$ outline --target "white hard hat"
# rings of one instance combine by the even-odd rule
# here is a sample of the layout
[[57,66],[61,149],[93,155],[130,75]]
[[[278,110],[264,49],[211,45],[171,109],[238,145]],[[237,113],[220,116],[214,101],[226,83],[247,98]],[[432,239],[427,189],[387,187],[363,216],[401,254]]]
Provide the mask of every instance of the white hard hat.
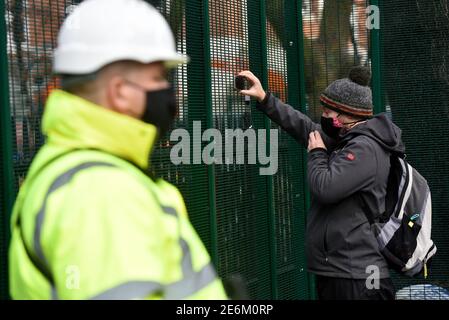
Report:
[[57,47],[54,52],[54,58],[53,71],[57,74],[87,74],[92,73],[113,62],[124,60],[131,60],[147,64],[152,62],[161,61],[165,62],[167,67],[172,67],[187,62],[188,57],[176,52],[175,40],[168,23],[160,13],[149,4],[141,0],[86,0],[76,7],[64,22],[59,33]]

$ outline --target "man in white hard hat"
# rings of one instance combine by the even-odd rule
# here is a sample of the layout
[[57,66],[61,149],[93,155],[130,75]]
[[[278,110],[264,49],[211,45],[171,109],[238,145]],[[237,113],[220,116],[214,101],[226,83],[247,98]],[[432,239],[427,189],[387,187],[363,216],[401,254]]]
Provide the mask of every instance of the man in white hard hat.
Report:
[[186,61],[186,57],[176,53],[174,38],[167,23],[157,10],[142,0],[87,0],[78,6],[64,23],[59,33],[58,46],[54,54],[54,72],[61,76],[63,90],[53,91],[46,104],[42,128],[48,139],[33,162],[15,204],[12,220],[12,237],[9,256],[10,294],[15,299],[227,299],[222,284],[217,277],[206,250],[189,221],[181,194],[175,187],[161,179],[154,179],[143,173],[149,166],[148,159],[156,140],[168,129],[176,114],[175,97],[166,76],[168,69]]

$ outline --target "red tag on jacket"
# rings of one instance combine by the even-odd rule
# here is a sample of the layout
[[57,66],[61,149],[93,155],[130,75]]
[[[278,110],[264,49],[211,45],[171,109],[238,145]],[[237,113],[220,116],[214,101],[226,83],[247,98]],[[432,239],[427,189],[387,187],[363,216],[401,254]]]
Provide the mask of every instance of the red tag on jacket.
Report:
[[353,153],[349,152],[346,157],[347,159],[351,161],[355,160],[355,157]]

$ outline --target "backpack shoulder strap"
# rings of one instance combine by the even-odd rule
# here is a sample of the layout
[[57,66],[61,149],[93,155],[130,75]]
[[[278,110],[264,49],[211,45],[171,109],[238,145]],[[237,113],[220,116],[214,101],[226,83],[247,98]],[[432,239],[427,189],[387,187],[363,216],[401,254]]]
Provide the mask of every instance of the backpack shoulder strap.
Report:
[[[396,213],[400,208],[399,201],[402,201],[404,193],[401,188],[402,187],[401,182],[403,178],[407,179],[410,173],[407,171],[403,171],[408,169],[407,163],[405,160],[407,154],[400,154],[389,151],[390,153],[390,168],[387,180],[387,187],[385,199],[385,211],[376,217],[369,209],[360,193],[358,195],[358,199],[362,209],[364,212],[370,224],[374,224],[375,222],[384,223],[388,221],[391,215]],[[373,137],[366,135],[372,141],[378,144],[378,143]]]

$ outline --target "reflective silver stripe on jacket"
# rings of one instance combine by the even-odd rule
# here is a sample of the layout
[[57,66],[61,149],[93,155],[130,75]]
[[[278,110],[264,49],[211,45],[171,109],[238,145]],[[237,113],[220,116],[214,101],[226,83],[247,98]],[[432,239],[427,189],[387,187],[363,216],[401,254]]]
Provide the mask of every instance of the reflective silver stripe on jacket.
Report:
[[[142,299],[159,291],[163,293],[166,299],[183,299],[206,287],[217,279],[215,270],[211,262],[195,273],[193,267],[193,262],[191,252],[187,241],[180,237],[179,242],[182,252],[181,266],[183,274],[183,278],[176,282],[166,285],[160,283],[149,281],[131,281],[117,286],[95,296],[91,299],[98,300],[131,299]],[[46,267],[50,270],[48,262],[44,255],[40,240],[47,206],[47,202],[51,194],[71,181],[74,175],[80,171],[88,168],[101,166],[108,167],[117,167],[113,164],[105,162],[86,162],[75,167],[60,175],[51,185],[46,194],[36,217],[34,236],[34,249],[36,254]],[[161,209],[167,214],[179,219],[177,212],[173,207],[160,205]],[[57,299],[57,289],[52,285],[52,299]]]

